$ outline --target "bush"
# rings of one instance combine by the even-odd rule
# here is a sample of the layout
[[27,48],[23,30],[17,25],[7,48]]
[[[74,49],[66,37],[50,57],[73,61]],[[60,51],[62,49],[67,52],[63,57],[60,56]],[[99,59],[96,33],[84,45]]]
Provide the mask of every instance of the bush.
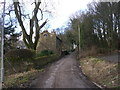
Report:
[[35,69],[39,69],[43,67],[49,63],[51,63],[59,59],[61,57],[58,55],[54,54],[50,56],[48,56],[38,57],[33,60],[30,61],[33,63]]
[[12,50],[5,54],[5,58],[11,61],[25,60],[32,59],[35,55],[35,51],[30,50],[26,49],[14,49],[16,50]]
[[68,55],[70,53],[67,51],[62,51],[62,53],[61,55],[65,56],[63,55]]
[[21,50],[17,49],[19,50],[15,50],[9,51],[10,52],[6,53],[5,58],[6,58],[5,63],[5,75],[7,76],[15,73],[19,73],[23,72],[28,71],[34,68],[37,69],[39,69],[43,67],[49,63],[51,63],[59,59],[59,55],[53,54],[51,53],[53,52],[48,51],[50,52],[48,53],[53,55],[48,56],[36,57],[35,56],[35,52],[30,50],[24,49],[19,49]]
[[38,52],[36,56],[38,57],[45,56],[49,56],[54,53],[53,52],[53,51],[48,50],[44,50],[39,53]]

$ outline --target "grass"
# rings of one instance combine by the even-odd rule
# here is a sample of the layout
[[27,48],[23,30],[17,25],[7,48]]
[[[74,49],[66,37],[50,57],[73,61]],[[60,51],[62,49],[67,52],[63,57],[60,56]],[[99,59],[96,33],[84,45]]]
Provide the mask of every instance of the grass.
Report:
[[[44,72],[44,68],[43,70],[42,68],[49,63],[51,63],[59,59],[59,55],[56,55],[54,54],[50,56],[48,57],[49,56],[37,57],[30,63],[34,63],[33,64],[32,68],[27,66],[27,64],[30,64],[28,63],[24,65],[22,63],[23,71],[22,69],[21,73],[12,74],[8,75],[10,74],[6,75],[6,76],[4,84],[4,86],[2,87],[7,88],[22,87],[22,88],[27,86],[25,85],[28,84],[29,86],[28,82],[29,82],[34,79],[35,79],[38,72]],[[29,71],[25,71],[26,69],[24,68],[29,68]],[[18,66],[16,67],[20,68],[20,66]]]
[[43,72],[44,70],[45,69],[36,70],[32,69],[31,71],[20,73],[15,74],[11,75],[6,78],[5,79],[4,85],[3,88],[7,88],[16,87],[25,87],[23,86],[26,82],[27,83],[31,80],[35,79],[37,75],[38,72]]
[[90,57],[86,57],[88,58],[83,58],[80,60],[80,64],[83,72],[85,74],[93,81],[101,85],[101,86],[109,88],[120,87],[118,84],[119,75],[117,74],[119,74],[118,71],[118,64],[108,62],[101,59]]
[[112,88],[115,90],[120,90],[120,86],[116,86]]

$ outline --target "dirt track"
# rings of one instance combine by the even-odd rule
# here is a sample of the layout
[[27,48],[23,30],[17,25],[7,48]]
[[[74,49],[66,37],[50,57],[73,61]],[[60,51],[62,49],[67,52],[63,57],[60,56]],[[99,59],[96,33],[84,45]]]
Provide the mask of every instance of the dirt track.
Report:
[[69,55],[68,55],[56,62],[51,65],[50,66],[46,68],[45,72],[41,73],[40,74],[38,78],[31,83],[30,87],[33,88],[87,88],[85,89],[89,88],[93,89],[94,88],[98,88],[98,87],[88,80],[82,73],[76,60],[75,61],[74,53],[73,53]]

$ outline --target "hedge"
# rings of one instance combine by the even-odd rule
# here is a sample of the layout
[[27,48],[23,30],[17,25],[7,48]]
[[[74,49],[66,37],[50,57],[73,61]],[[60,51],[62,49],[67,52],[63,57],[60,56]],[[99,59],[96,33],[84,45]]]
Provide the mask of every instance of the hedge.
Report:
[[49,63],[51,63],[59,59],[61,57],[58,55],[54,54],[50,56],[48,56],[38,57],[33,60],[32,59],[32,63],[34,63],[34,68],[38,69],[41,68]]
[[[5,65],[5,74],[6,76],[9,75],[16,73],[19,73],[23,72],[28,71],[34,68],[37,69],[39,69],[43,67],[49,63],[55,62],[54,61],[59,59],[59,55],[53,54],[49,56],[35,57],[34,56],[35,54],[36,53],[30,50],[25,50],[25,49],[23,50],[13,50],[9,52],[4,56],[6,56]],[[15,68],[15,72],[14,70]]]
[[16,62],[20,60],[27,60],[31,59],[35,57],[35,51],[30,50],[26,49],[14,49],[16,50],[12,50],[5,54],[5,59],[12,61],[16,61]]
[[45,56],[49,56],[55,53],[52,52],[54,51],[48,50],[43,50],[43,51],[36,53],[37,58],[38,57]]

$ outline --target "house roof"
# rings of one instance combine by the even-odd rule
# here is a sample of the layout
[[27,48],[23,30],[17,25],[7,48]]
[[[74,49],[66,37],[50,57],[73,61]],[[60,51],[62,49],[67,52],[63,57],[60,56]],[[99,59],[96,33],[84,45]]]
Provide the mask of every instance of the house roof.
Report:
[[45,33],[49,33],[48,30],[46,30],[41,33],[41,34]]

